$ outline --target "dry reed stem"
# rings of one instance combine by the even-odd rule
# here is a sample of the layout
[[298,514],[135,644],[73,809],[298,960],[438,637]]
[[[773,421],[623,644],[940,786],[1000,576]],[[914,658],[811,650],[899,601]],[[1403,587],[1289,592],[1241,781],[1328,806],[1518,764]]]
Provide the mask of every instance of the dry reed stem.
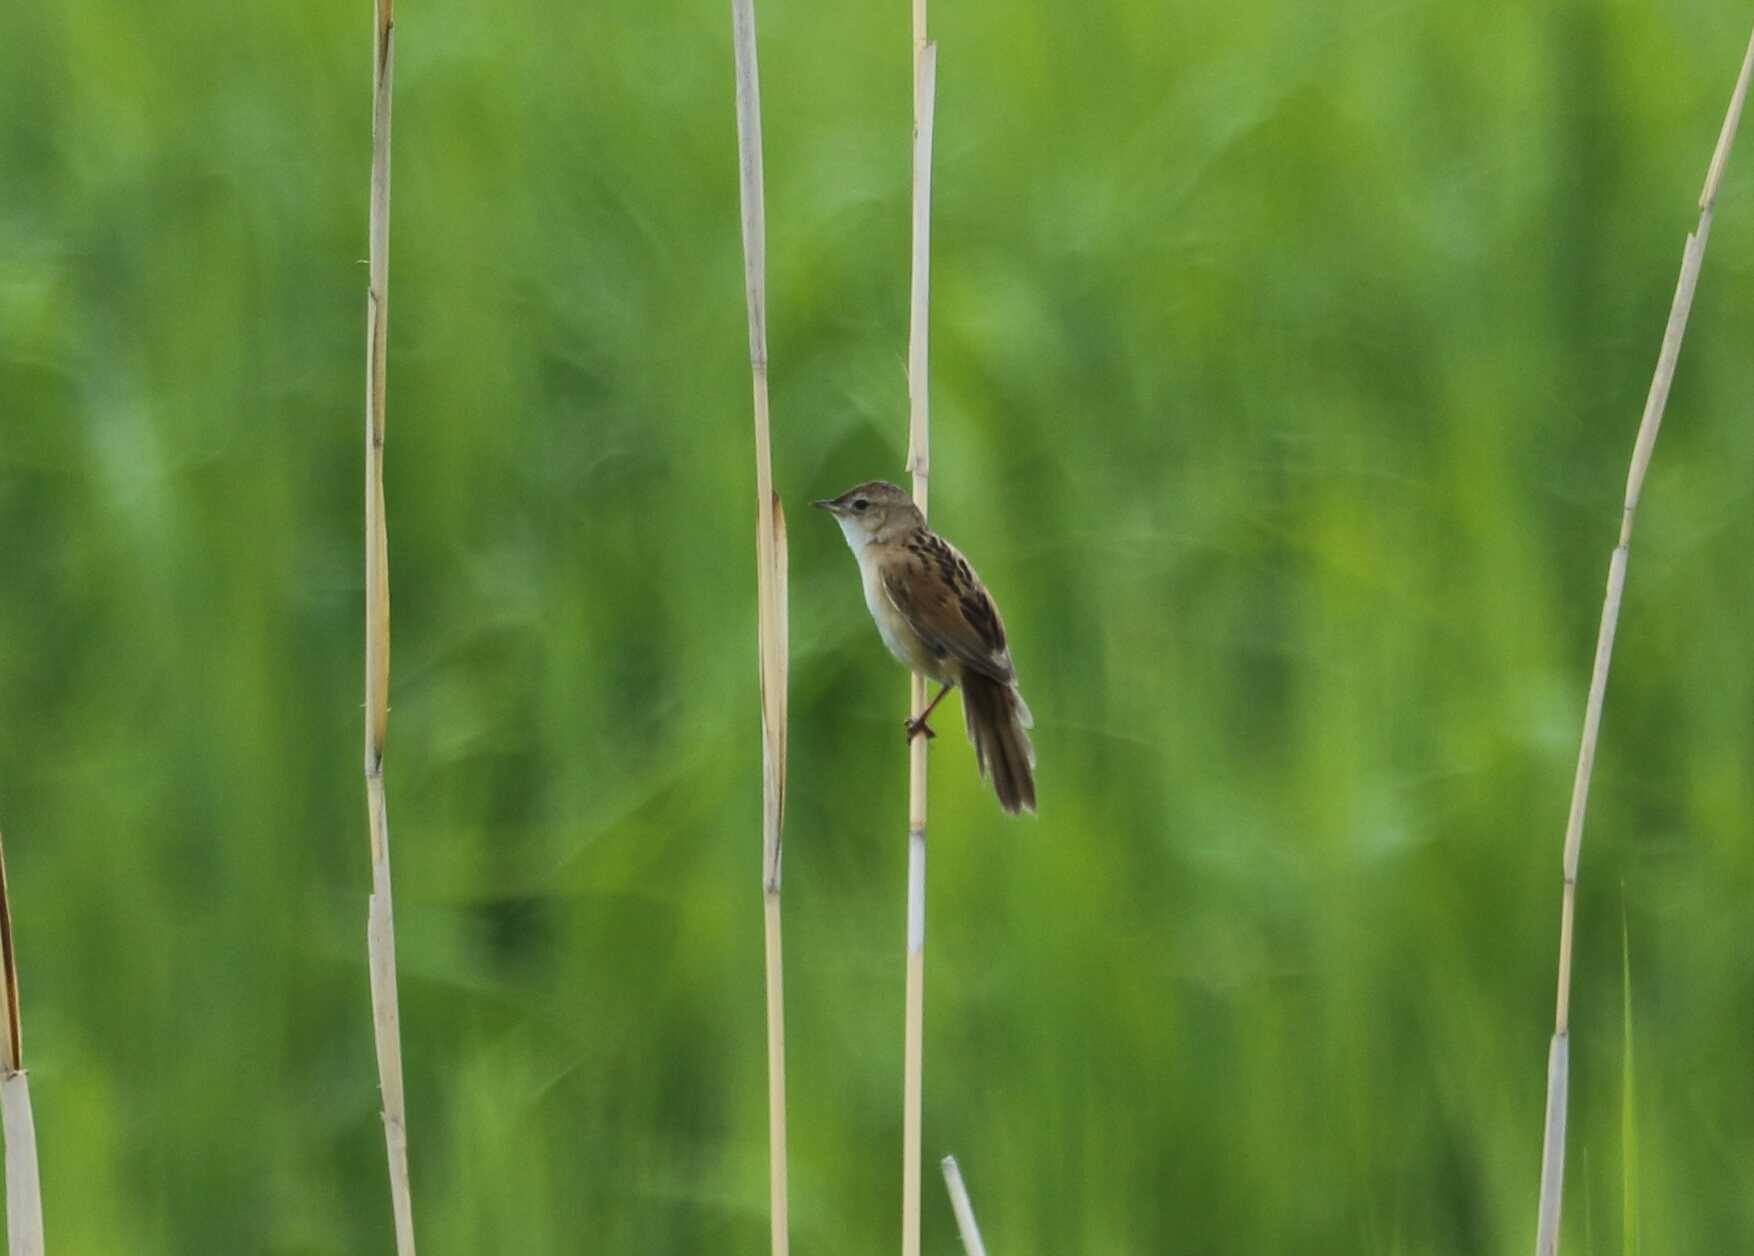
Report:
[[388,828],[383,766],[387,719],[390,634],[387,547],[383,482],[390,177],[391,105],[393,79],[393,0],[376,0],[374,7],[372,149],[370,190],[365,441],[365,658],[364,761],[373,888],[368,903],[367,943],[374,1032],[398,1256],[413,1256],[415,1248],[407,1152],[406,1115],[400,1036]]
[[42,1256],[45,1250],[40,1181],[35,1140],[34,1121],[26,1072],[17,1071],[0,1078],[0,1122],[4,1130],[8,1245],[9,1256]]
[[[788,655],[787,610],[787,547],[784,517],[779,498],[773,495],[770,528],[772,552],[769,562],[758,569],[758,595],[766,604],[760,619],[762,662],[760,685],[763,710],[763,904],[768,1053],[771,1245],[774,1256],[784,1256],[789,1246],[783,962],[780,861],[785,789]],[[764,582],[759,574],[763,568],[771,573]]]
[[974,1214],[971,1201],[954,1155],[948,1155],[943,1158],[941,1166],[964,1248],[969,1256],[986,1256],[986,1251]]
[[758,64],[753,0],[732,0],[742,236],[753,392],[757,511],[757,602],[763,774],[762,872],[768,1060],[771,1249],[775,1256],[784,1256],[789,1248],[785,1086],[783,959],[781,924],[781,865],[787,753],[788,598],[786,537],[783,510],[772,486],[765,297],[765,230]]
[[0,994],[4,998],[5,1016],[4,1034],[0,1036],[0,1070],[9,1075],[23,1069],[22,1035],[16,963],[10,908],[9,888],[6,878],[3,842],[0,838]]
[[[907,945],[904,1045],[903,1199],[903,1256],[918,1256],[920,1246],[921,1142],[923,1050],[923,987],[927,794],[927,738],[915,737],[910,742]],[[936,45],[925,40],[925,0],[915,0],[913,195],[909,365],[910,433],[908,457],[913,499],[923,514],[927,511],[929,466],[928,385],[928,334],[930,227],[930,176],[935,97]],[[910,682],[910,710],[916,721],[924,711],[927,693],[926,680],[916,672]]]
[[1698,224],[1686,240],[1678,282],[1629,467],[1619,538],[1611,557],[1564,843],[1562,904],[1555,1027],[1550,1046],[1536,1250],[1537,1256],[1556,1256],[1559,1246],[1569,1074],[1569,1010],[1577,870],[1589,790],[1636,509],[1666,407],[1712,221],[1717,193],[1754,67],[1754,38],[1752,34],[1700,196]]
[[3,845],[0,841],[0,979],[6,1012],[4,1033],[0,1035],[0,1128],[4,1134],[5,1156],[4,1164],[9,1256],[44,1256],[44,1236],[39,1169],[27,1074],[23,1070],[22,1037],[16,962]]

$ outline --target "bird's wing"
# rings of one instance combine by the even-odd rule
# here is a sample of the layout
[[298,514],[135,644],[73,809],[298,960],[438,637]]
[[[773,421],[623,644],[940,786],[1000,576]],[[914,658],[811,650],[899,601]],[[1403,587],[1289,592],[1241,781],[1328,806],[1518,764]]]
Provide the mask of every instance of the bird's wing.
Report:
[[897,546],[894,558],[883,567],[883,588],[889,600],[934,656],[955,658],[960,664],[1005,684],[1015,679],[1003,623],[995,604],[958,550],[935,534],[923,528]]

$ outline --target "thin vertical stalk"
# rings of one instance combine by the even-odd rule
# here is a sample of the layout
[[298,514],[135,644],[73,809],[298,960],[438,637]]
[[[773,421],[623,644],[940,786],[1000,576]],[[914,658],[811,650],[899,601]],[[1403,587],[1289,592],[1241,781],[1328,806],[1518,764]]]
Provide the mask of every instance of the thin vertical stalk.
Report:
[[1578,862],[1588,797],[1636,510],[1665,410],[1707,242],[1722,174],[1736,131],[1754,65],[1754,39],[1751,35],[1700,197],[1698,223],[1685,244],[1678,282],[1630,463],[1618,541],[1611,556],[1563,850],[1563,879],[1555,1026],[1550,1048],[1536,1250],[1537,1256],[1556,1256],[1559,1246],[1569,1075],[1569,1009]]
[[[935,93],[936,45],[926,40],[926,0],[914,0],[914,118],[910,335],[908,362],[910,417],[908,464],[912,477],[912,497],[923,514],[927,511],[929,470],[928,343],[931,160]],[[919,736],[910,741],[909,768],[907,946],[904,1045],[903,1194],[903,1256],[918,1256],[920,1247],[921,1149],[927,787],[927,739]],[[910,683],[910,709],[916,721],[926,708],[926,680],[916,673]]]
[[969,1256],[986,1256],[986,1251],[974,1214],[971,1201],[954,1155],[943,1157],[941,1166],[964,1248]]
[[387,547],[383,482],[387,331],[388,248],[394,0],[374,0],[372,158],[370,179],[365,440],[365,655],[364,762],[372,870],[367,929],[369,973],[391,1196],[398,1255],[413,1256],[415,1249],[409,1174],[384,771],[390,638]]
[[3,1129],[5,1150],[4,1165],[9,1256],[42,1256],[45,1250],[39,1169],[28,1078],[23,1066],[21,1023],[16,962],[3,846],[0,842],[0,974],[5,1016],[4,1031],[0,1035],[0,1125]]
[[772,485],[765,299],[765,233],[759,83],[753,0],[732,0],[742,233],[754,409],[757,516],[756,532],[759,665],[763,764],[762,888],[763,894],[768,1063],[771,1249],[775,1256],[783,1256],[789,1249],[786,1126],[783,967],[781,924],[781,859],[786,767],[788,650],[786,537],[783,510]]

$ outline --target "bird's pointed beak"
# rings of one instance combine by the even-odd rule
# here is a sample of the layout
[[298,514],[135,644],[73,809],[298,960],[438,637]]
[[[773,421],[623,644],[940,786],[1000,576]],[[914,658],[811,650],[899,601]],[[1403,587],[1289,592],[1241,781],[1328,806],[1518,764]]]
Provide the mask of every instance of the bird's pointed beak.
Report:
[[812,505],[817,508],[826,510],[832,513],[836,513],[837,505],[835,499],[819,499],[812,502]]

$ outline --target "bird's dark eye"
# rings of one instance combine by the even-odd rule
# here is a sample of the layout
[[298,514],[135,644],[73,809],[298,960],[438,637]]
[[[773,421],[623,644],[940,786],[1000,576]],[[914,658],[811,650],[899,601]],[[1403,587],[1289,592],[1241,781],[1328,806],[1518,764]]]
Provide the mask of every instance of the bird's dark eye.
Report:
[[855,512],[861,512],[868,508],[869,503],[867,499],[860,498],[851,503]]

